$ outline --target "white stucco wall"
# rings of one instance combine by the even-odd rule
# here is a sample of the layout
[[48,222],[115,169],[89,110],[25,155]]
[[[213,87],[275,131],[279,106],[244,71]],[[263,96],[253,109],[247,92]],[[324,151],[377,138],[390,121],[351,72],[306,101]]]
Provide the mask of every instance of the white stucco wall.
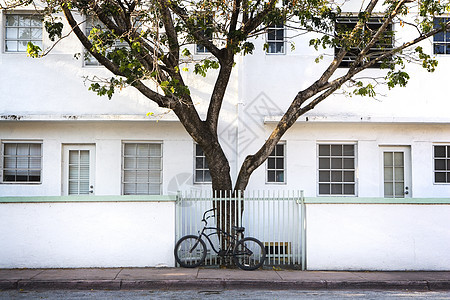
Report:
[[450,205],[421,205],[371,204],[308,204],[306,210],[307,234],[306,238],[307,254],[307,270],[450,270],[450,224],[449,220],[450,210]]
[[175,263],[173,254],[175,231],[175,202],[99,202],[96,203],[0,203],[0,239],[1,243],[0,252],[0,268],[60,268],[83,267],[133,267],[166,266],[173,267]]

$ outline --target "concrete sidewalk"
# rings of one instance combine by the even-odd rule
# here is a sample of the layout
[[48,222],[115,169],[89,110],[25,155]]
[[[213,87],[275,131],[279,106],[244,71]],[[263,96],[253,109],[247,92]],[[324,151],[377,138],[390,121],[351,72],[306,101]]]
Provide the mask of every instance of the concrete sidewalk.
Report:
[[398,289],[421,290],[450,290],[450,272],[351,272],[276,270],[243,271],[238,269],[220,269],[198,268],[194,269],[174,268],[108,268],[104,269],[0,269],[0,290],[13,289],[33,290],[38,289],[89,289],[106,290],[149,289],[153,290],[186,289],[216,290],[245,288],[252,289],[378,289],[394,290]]

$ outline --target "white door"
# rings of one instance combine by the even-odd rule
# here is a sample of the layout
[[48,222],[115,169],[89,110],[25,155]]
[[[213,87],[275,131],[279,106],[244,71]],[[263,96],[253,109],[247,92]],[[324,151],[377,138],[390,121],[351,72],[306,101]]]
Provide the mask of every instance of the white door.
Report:
[[381,147],[382,157],[382,175],[383,197],[388,198],[406,198],[412,197],[411,188],[411,151],[409,146],[387,146],[385,147]]
[[95,145],[63,145],[63,172],[62,195],[90,195],[94,194],[95,180],[95,176],[94,172],[95,168]]

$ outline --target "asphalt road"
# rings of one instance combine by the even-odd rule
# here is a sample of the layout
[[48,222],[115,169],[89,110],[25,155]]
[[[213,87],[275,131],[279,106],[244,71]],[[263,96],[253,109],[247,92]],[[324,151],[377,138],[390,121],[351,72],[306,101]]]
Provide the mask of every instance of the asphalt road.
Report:
[[230,299],[239,300],[241,299],[248,300],[260,299],[264,300],[273,299],[362,299],[426,299],[441,300],[445,299],[450,300],[450,291],[436,291],[421,292],[415,291],[361,291],[357,290],[345,291],[338,290],[296,291],[283,290],[279,291],[267,290],[213,290],[209,291],[205,290],[169,291],[138,291],[134,290],[128,291],[124,290],[118,291],[83,291],[61,290],[35,291],[22,291],[12,290],[10,291],[0,291],[0,299],[62,299],[66,300],[91,299],[101,300],[124,299],[134,300],[139,299]]

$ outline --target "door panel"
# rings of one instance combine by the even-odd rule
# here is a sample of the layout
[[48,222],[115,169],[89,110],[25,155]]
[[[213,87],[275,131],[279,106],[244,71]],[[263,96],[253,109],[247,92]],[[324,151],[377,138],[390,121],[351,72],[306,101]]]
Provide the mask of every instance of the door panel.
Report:
[[62,195],[90,195],[94,194],[94,186],[95,176],[94,172],[95,168],[95,145],[65,145],[63,148],[63,174]]
[[382,174],[383,197],[388,198],[400,198],[411,197],[411,162],[410,147],[381,147],[382,157],[382,168],[383,176]]

